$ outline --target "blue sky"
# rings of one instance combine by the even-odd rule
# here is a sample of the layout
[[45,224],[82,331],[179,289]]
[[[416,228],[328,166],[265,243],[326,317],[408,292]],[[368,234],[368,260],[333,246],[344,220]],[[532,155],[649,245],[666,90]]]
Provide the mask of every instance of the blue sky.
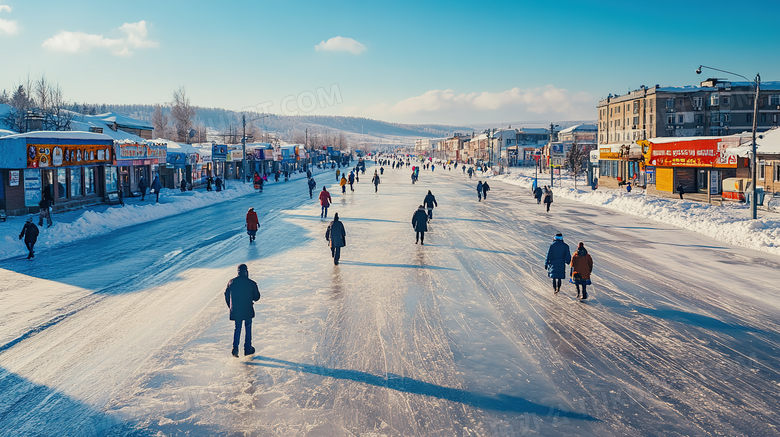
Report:
[[[0,88],[10,89],[28,76],[42,75],[59,82],[69,100],[94,103],[163,103],[171,100],[172,91],[184,85],[194,105],[232,109],[263,108],[275,113],[354,115],[400,122],[459,124],[497,122],[596,119],[596,102],[610,93],[624,93],[641,85],[691,85],[705,78],[693,72],[700,63],[751,76],[760,71],[764,80],[780,80],[777,35],[780,1],[759,2],[759,14],[752,5],[739,9],[739,3],[717,1],[656,3],[616,1],[494,2],[383,2],[143,1],[124,2],[0,0]],[[324,95],[314,105],[311,96]]]

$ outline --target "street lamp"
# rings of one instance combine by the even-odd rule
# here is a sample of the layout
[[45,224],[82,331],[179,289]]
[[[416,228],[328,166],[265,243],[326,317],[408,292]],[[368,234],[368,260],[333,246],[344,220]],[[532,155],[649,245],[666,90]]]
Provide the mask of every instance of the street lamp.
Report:
[[[245,114],[242,114],[243,129],[242,140],[243,157],[242,162],[242,171],[243,173],[242,178],[244,183],[247,183],[247,174],[246,167],[247,163],[246,144],[246,124],[247,122]],[[270,114],[263,114],[253,119],[249,120],[250,122],[258,120],[270,116]]]
[[748,81],[749,84],[753,87],[755,92],[753,114],[752,139],[752,156],[751,160],[752,172],[752,180],[753,198],[751,204],[751,219],[757,219],[757,201],[756,197],[757,171],[757,146],[756,142],[757,132],[757,121],[758,103],[761,79],[759,73],[757,73],[754,82],[742,75],[728,71],[702,65],[700,65],[696,70],[696,74],[701,74],[703,68],[721,72],[741,77]]

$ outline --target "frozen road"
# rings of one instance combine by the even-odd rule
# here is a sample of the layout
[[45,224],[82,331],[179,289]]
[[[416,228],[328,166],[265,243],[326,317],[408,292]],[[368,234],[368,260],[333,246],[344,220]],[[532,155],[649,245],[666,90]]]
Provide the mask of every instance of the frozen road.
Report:
[[[418,185],[409,184],[409,170],[386,171],[377,195],[369,183],[372,166],[352,193],[342,196],[334,186],[332,209],[344,219],[348,243],[339,266],[334,266],[324,239],[327,222],[320,219],[317,201],[308,199],[304,180],[272,185],[261,195],[246,197],[37,254],[36,261],[0,260],[0,435],[23,436],[156,435],[291,436],[485,436],[780,435],[780,334],[780,257],[729,246],[691,232],[565,200],[556,200],[549,215],[522,188],[493,182],[488,201],[478,204],[473,181],[458,171],[422,172]],[[244,261],[262,290],[254,326],[256,356],[236,359],[230,355],[232,328],[222,294],[226,283]],[[545,249],[559,230],[573,249],[583,240],[596,262],[590,300],[578,303],[571,283],[556,297],[543,268]],[[415,244],[410,219],[429,188],[440,202],[424,247]],[[262,226],[254,245],[243,232],[243,217],[249,205],[257,209]]]

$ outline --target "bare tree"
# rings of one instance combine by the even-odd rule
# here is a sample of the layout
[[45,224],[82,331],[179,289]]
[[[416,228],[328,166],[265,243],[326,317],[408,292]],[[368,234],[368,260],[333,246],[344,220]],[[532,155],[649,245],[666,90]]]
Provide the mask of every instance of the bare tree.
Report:
[[196,111],[192,105],[184,87],[181,87],[173,93],[173,101],[171,105],[171,113],[176,133],[177,141],[184,142],[189,142],[190,139],[188,134],[193,125],[193,121],[196,115]]
[[17,132],[23,133],[27,131],[27,126],[26,119],[28,112],[34,108],[34,102],[30,97],[27,89],[24,85],[20,84],[13,93],[8,103],[12,109],[5,114],[2,119],[3,122],[8,128]]
[[169,128],[169,122],[168,115],[163,113],[161,104],[156,104],[154,108],[155,108],[152,116],[153,134],[154,138],[168,138]]
[[47,83],[43,77],[37,82],[44,92],[38,92],[41,96],[45,95],[46,107],[38,106],[43,115],[43,126],[45,130],[63,131],[67,131],[71,129],[71,124],[74,114],[73,112],[67,109],[71,105],[64,99],[64,95],[59,84],[53,85],[49,83]]
[[583,161],[588,157],[588,154],[583,147],[580,147],[575,140],[572,145],[566,157],[566,163],[568,167],[571,174],[573,175],[575,184],[575,191],[577,188],[577,178],[582,169],[583,165]]
[[9,96],[7,91],[4,89],[0,95],[0,104],[9,104],[10,100],[10,96]]

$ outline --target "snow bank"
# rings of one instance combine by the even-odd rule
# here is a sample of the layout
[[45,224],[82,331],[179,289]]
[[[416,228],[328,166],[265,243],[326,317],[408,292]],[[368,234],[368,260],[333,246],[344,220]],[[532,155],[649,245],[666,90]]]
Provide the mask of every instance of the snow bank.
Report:
[[[182,194],[177,190],[162,189],[160,196],[160,203],[152,203],[143,205],[130,205],[113,207],[101,212],[86,210],[76,219],[69,223],[59,222],[57,214],[53,215],[55,224],[52,228],[41,227],[38,241],[35,247],[37,251],[42,248],[50,248],[88,238],[107,234],[118,229],[167,217],[240,197],[254,192],[253,185],[232,181],[227,189],[219,192],[191,191]],[[0,259],[27,254],[25,246],[18,237],[27,216],[9,220],[0,227]],[[38,223],[38,215],[34,214],[34,223]],[[152,200],[154,202],[154,195],[148,195]]]
[[[724,202],[721,207],[705,203],[648,196],[636,189],[630,194],[622,190],[600,188],[594,192],[583,180],[574,190],[572,179],[564,176],[560,183],[557,175],[555,179],[554,198],[565,198],[618,211],[624,213],[643,217],[703,234],[719,241],[734,245],[780,255],[780,216],[763,212],[764,216],[756,220],[750,220],[747,206],[738,203]],[[519,173],[491,177],[491,179],[528,188],[529,194],[534,179],[532,167],[529,174],[522,174],[529,169],[521,169]],[[540,186],[549,185],[549,174],[540,176],[538,182]]]

